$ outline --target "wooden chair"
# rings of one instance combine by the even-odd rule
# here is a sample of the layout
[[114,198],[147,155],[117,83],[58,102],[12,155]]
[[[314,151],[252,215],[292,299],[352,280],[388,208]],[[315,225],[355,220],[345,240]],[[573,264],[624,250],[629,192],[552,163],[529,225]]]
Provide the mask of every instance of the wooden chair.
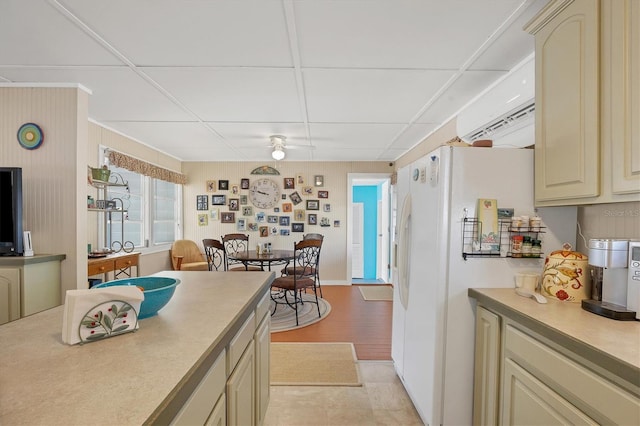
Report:
[[205,257],[201,252],[199,248],[195,242],[191,240],[176,240],[172,245],[170,253],[173,270],[194,271],[208,271],[208,264]]
[[276,278],[271,285],[271,294],[272,300],[276,303],[272,315],[280,304],[286,305],[295,310],[296,322],[298,326],[298,305],[303,303],[301,292],[308,289],[312,289],[315,297],[315,302],[311,300],[310,303],[316,303],[319,317],[321,317],[318,300],[318,295],[316,290],[317,278],[317,271],[321,245],[323,241],[317,240],[307,239],[294,244],[294,249],[295,253],[294,260],[293,273]]
[[213,271],[226,270],[224,245],[219,240],[211,239],[203,239],[203,244],[208,265],[209,271]]
[[249,235],[238,233],[230,233],[232,234],[227,234],[222,237],[222,242],[224,247],[225,259],[225,270],[232,271],[260,271],[263,269],[259,266],[250,266],[246,265],[240,261],[229,259],[230,256],[241,252],[248,252],[249,248]]
[[[320,296],[323,297],[319,275],[319,252],[318,254],[318,263],[310,272],[315,275],[316,285],[320,292]],[[303,240],[315,240],[320,241],[320,249],[321,249],[324,236],[318,233],[311,233],[303,236]],[[281,270],[281,275],[293,275],[295,266],[287,266]]]

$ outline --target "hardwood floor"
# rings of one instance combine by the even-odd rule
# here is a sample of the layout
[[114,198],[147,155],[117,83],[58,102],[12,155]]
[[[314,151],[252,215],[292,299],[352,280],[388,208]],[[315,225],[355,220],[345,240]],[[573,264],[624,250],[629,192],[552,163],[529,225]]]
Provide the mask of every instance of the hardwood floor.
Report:
[[285,332],[271,333],[271,342],[353,342],[358,360],[391,360],[391,333],[392,301],[365,301],[362,297],[357,285],[345,286],[332,286],[324,285],[322,289],[324,298],[331,304],[331,312],[327,318],[315,324],[295,330]]

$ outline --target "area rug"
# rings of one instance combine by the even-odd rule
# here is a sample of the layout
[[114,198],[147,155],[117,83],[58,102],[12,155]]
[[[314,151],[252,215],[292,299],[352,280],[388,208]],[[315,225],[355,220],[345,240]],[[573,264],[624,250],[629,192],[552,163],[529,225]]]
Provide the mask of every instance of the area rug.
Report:
[[370,285],[372,286],[358,286],[364,300],[369,301],[393,301],[393,287],[385,285],[376,286]]
[[[308,326],[324,319],[328,316],[331,311],[331,305],[324,299],[318,298],[321,316],[319,318],[315,302],[315,296],[311,294],[303,294],[302,297],[305,303],[298,305],[298,324],[296,327],[295,310],[287,305],[278,304],[275,312],[271,317],[271,333],[277,332],[288,331]],[[270,312],[274,312],[275,303],[271,300]],[[311,299],[315,303],[309,303]]]
[[353,343],[279,343],[273,342],[271,346],[271,385],[282,386],[290,385],[299,386],[362,386]]

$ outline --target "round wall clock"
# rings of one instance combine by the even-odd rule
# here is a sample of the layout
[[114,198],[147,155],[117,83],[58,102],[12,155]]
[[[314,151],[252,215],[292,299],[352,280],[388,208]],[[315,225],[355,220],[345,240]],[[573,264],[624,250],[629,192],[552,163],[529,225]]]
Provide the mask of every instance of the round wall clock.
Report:
[[20,127],[18,131],[17,136],[18,141],[23,148],[31,150],[36,149],[42,144],[44,137],[41,128],[37,125],[33,123],[25,123]]
[[276,205],[280,198],[280,190],[277,183],[270,179],[266,178],[262,178],[253,182],[250,188],[249,194],[249,198],[253,205],[260,208],[267,209],[273,208]]

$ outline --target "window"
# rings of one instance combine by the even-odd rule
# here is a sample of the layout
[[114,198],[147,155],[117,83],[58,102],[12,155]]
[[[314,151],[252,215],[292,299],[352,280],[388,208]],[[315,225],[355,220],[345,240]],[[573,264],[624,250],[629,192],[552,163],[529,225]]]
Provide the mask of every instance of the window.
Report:
[[118,183],[125,182],[129,185],[108,186],[107,199],[111,200],[116,199],[116,207],[120,207],[120,199],[124,215],[124,221],[120,220],[123,214],[114,212],[107,216],[106,224],[98,224],[106,229],[105,235],[100,237],[106,240],[104,245],[109,246],[116,240],[128,246],[133,245],[136,249],[143,248],[151,248],[169,244],[175,240],[181,238],[181,225],[182,189],[181,185],[150,177],[118,167],[110,166],[111,174],[111,182],[116,181]]

